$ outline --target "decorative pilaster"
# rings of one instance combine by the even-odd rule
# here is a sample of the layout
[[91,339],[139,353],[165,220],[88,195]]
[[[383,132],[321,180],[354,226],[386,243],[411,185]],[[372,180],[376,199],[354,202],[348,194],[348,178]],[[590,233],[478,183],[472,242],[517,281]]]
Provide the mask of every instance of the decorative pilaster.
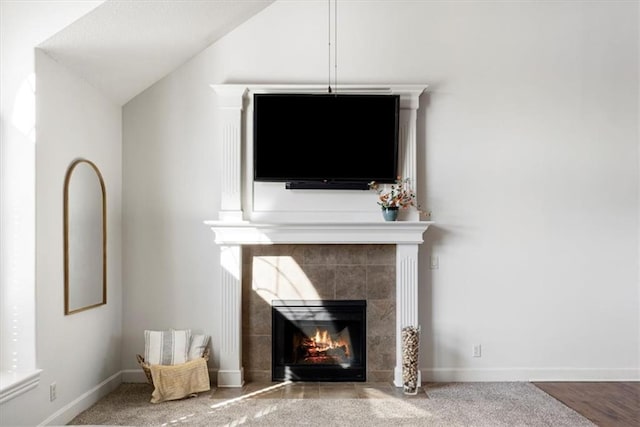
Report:
[[220,259],[221,308],[220,313],[221,335],[219,368],[217,381],[218,387],[242,387],[244,382],[241,345],[242,329],[242,248],[239,244],[233,246],[221,246]]
[[417,182],[416,161],[416,137],[415,132],[416,114],[416,110],[410,109],[400,109],[399,137],[399,168],[401,176],[409,178],[411,184],[414,189]]
[[[402,378],[402,347],[401,343],[402,329],[406,326],[418,326],[418,244],[398,244],[396,247],[396,357],[396,365],[394,369],[394,383],[397,387],[401,387],[403,383]],[[418,385],[421,384],[420,371],[418,368]]]
[[[418,181],[417,174],[417,143],[416,134],[417,112],[419,105],[419,98],[421,91],[413,91],[409,93],[400,92],[401,99],[400,104],[399,129],[399,167],[400,175],[404,178],[409,178],[412,189],[417,192],[417,185]],[[403,217],[409,221],[419,220],[419,211],[412,209]]]
[[222,150],[218,165],[220,171],[221,185],[221,209],[219,213],[219,220],[226,220],[239,221],[243,219],[241,178],[242,174],[242,148],[243,98],[247,90],[245,86],[225,85],[216,85],[211,86],[218,95],[219,121],[217,125],[218,135]]

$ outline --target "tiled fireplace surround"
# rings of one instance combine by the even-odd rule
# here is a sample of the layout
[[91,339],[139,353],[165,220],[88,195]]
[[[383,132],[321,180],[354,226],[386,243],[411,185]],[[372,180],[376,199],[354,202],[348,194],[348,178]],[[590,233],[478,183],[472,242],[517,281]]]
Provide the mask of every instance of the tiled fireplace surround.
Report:
[[[254,265],[264,259],[291,258],[311,284],[321,300],[367,300],[367,381],[378,382],[392,382],[395,360],[395,245],[364,245],[289,245],[247,246],[243,252],[242,321],[242,357],[246,381],[271,381],[271,306],[260,293],[260,280],[254,280]],[[270,289],[264,293],[278,299],[279,295],[272,295],[271,286],[267,285]],[[289,273],[285,270],[280,273],[286,277]],[[292,266],[284,264],[283,269]]]
[[[263,209],[258,200],[263,189],[255,186],[249,173],[252,169],[250,137],[252,111],[251,94],[259,92],[323,92],[326,86],[256,85],[213,85],[218,104],[218,136],[222,149],[220,158],[221,206],[217,220],[205,221],[215,235],[215,241],[220,247],[220,277],[216,281],[220,287],[221,300],[219,318],[221,336],[217,351],[218,368],[217,387],[241,387],[246,380],[271,380],[271,309],[269,301],[273,299],[305,299],[284,297],[274,292],[261,290],[261,275],[255,274],[255,260],[261,257],[285,257],[295,267],[307,289],[314,288],[314,299],[367,299],[367,381],[393,381],[399,388],[402,384],[402,363],[400,338],[402,327],[418,325],[418,247],[423,241],[423,234],[432,223],[420,220],[417,211],[411,211],[398,222],[384,222],[379,212],[371,210],[370,199],[363,205],[343,207],[339,202],[333,210],[311,209],[296,211],[295,207],[283,210],[281,205],[274,204],[275,209]],[[383,86],[342,86],[341,91],[356,93],[391,93],[400,95],[399,168],[401,175],[416,183],[416,129],[418,98],[427,86],[405,85]],[[299,195],[280,193],[268,193],[267,201],[275,203],[278,197],[298,199]],[[308,203],[333,197],[330,193],[314,193]]]

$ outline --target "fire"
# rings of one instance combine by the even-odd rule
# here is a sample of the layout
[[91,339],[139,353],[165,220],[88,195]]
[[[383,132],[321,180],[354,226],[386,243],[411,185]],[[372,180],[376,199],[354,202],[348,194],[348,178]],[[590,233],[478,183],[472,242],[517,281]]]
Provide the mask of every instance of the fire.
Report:
[[316,328],[315,332],[301,338],[297,345],[295,353],[300,356],[299,362],[304,363],[321,364],[348,363],[351,357],[351,346],[348,328],[344,329],[338,333],[333,335],[326,329]]
[[316,334],[310,339],[313,341],[318,352],[322,352],[331,349],[344,349],[345,357],[349,357],[349,346],[345,339],[340,335],[335,341],[326,329],[321,330],[316,328]]

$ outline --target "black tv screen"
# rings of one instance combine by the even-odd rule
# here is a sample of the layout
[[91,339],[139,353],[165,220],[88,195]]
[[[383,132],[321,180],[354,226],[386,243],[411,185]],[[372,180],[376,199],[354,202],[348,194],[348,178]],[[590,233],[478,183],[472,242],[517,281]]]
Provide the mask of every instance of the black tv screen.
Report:
[[288,182],[287,188],[366,188],[369,181],[392,182],[397,178],[398,149],[399,95],[328,94],[254,94],[253,138],[254,142],[254,181]]

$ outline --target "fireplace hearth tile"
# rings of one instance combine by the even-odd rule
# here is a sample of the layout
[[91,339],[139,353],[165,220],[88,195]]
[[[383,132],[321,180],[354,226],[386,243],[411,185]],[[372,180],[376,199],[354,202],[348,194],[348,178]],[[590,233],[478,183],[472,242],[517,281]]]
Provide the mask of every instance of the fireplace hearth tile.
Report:
[[289,385],[287,390],[285,390],[285,396],[299,396],[293,398],[314,399],[319,398],[319,384],[316,382],[296,382]]
[[264,381],[266,382],[252,382],[248,383],[243,387],[243,391],[245,395],[249,395],[253,398],[260,399],[278,399],[284,397],[284,386],[278,383],[271,383]]
[[320,299],[335,299],[336,287],[336,273],[335,266],[317,265],[306,265],[302,268],[304,272],[317,293]]
[[395,285],[395,266],[376,265],[374,266],[368,266],[367,269],[366,279],[367,283],[367,299],[390,299],[394,297]]
[[271,366],[271,334],[267,335],[256,335],[252,336],[243,352],[244,368],[251,370],[270,370]]
[[304,389],[303,385],[293,384],[288,384],[283,387],[283,398],[288,399],[304,399]]
[[396,388],[389,382],[374,382],[370,383],[366,383],[362,385],[356,385],[355,387],[358,398],[372,399],[376,399],[387,398],[390,396],[394,396],[396,392]]
[[379,382],[387,382],[392,383],[394,378],[394,372],[391,370],[370,370],[367,374],[368,381]]
[[354,384],[350,383],[344,383],[346,384],[334,385],[326,385],[322,384],[318,387],[319,395],[319,399],[354,399],[359,397],[358,391],[356,389]]
[[270,368],[267,370],[245,369],[245,381],[249,382],[266,383],[271,381],[272,377]]
[[367,255],[366,248],[360,247],[357,245],[335,245],[336,263],[338,265],[365,265],[366,263]]
[[367,312],[368,326],[368,330],[367,334],[369,337],[378,336],[395,336],[395,303],[391,300],[368,300]]
[[254,293],[252,293],[247,299],[249,300],[245,303],[249,310],[243,310],[243,333],[250,335],[271,335],[271,305]]
[[395,356],[395,338],[392,336],[375,336],[369,338],[367,358],[367,365],[369,369],[367,379],[373,381],[386,381],[390,378],[370,378],[372,373],[376,371],[394,372],[388,367],[394,366]]
[[336,245],[309,245],[305,246],[304,255],[304,264],[311,265],[335,265],[337,258]]
[[366,265],[386,265],[395,266],[396,262],[396,251],[394,245],[366,245]]
[[335,297],[339,300],[344,299],[366,299],[366,267],[362,266],[340,266],[336,267],[336,276],[337,280]]

